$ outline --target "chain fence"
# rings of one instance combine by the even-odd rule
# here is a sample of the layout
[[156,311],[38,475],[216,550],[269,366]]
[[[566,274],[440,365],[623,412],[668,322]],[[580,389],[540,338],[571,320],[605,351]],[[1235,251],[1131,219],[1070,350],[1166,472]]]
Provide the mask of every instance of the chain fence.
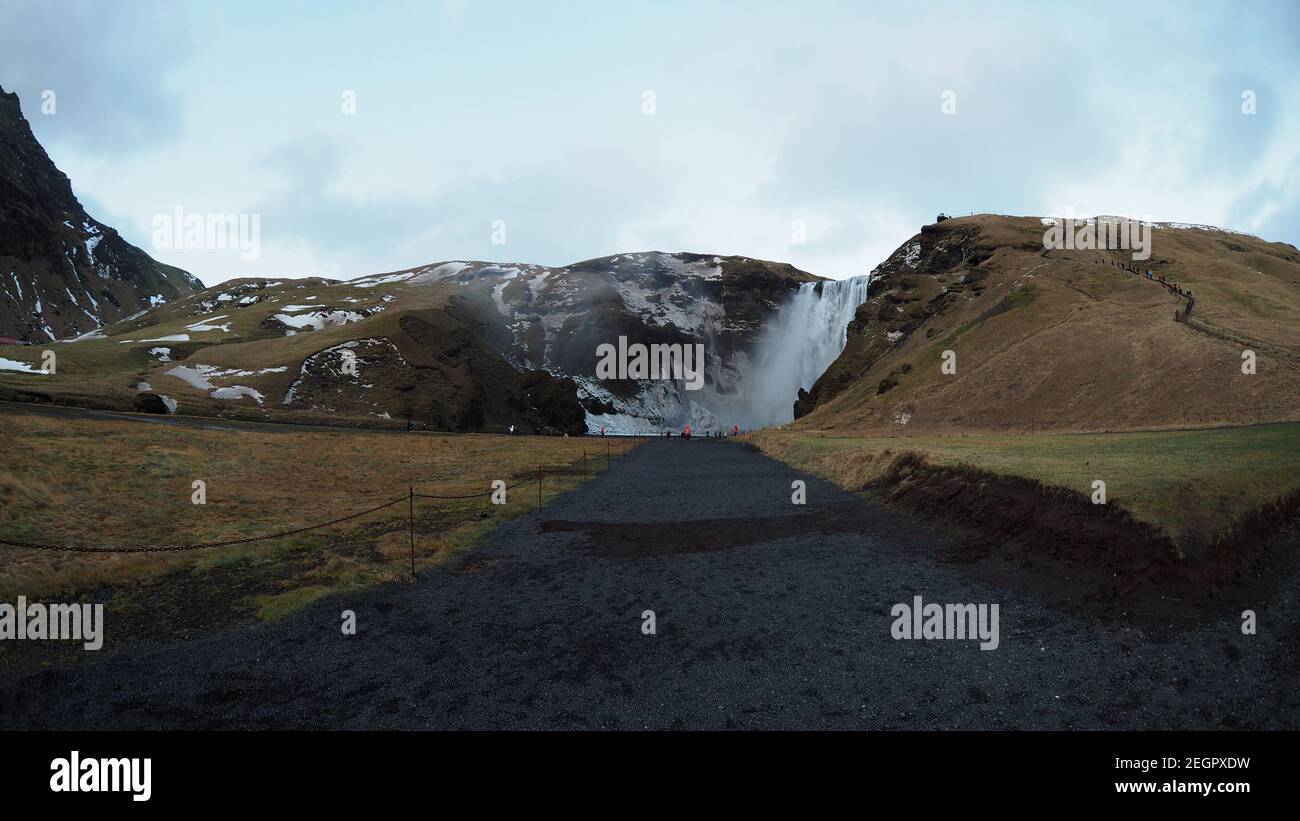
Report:
[[[538,482],[538,510],[542,504],[542,483],[545,475],[572,475],[572,471],[581,463],[584,482],[587,477],[588,454],[584,451],[582,458],[558,467],[539,466],[538,470],[500,488],[481,493],[455,495],[418,493],[411,487],[406,494],[383,503],[324,522],[243,538],[165,546],[95,547],[24,541],[0,537],[0,546],[15,548],[68,553],[112,555],[117,554],[163,553],[198,550],[247,544],[280,539],[330,527],[364,517],[407,501],[412,543],[412,570],[414,574],[414,500],[419,499],[446,501],[486,498],[502,490],[511,490],[533,481]],[[611,446],[607,440],[605,456],[608,468]],[[619,451],[626,452],[625,444]]]

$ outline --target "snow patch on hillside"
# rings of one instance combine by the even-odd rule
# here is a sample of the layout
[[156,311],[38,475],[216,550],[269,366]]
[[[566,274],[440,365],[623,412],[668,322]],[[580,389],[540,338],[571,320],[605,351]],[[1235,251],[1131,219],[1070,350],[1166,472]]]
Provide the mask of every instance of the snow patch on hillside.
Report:
[[350,284],[356,287],[366,288],[375,287],[381,285],[402,282],[411,278],[415,275],[409,272],[367,277],[352,281]]
[[21,362],[0,357],[0,370],[5,370],[48,375],[38,367],[35,367],[27,363]]
[[216,369],[212,366],[204,365],[191,366],[178,365],[164,374],[181,380],[193,387],[203,390],[209,390],[214,388],[207,378]]
[[329,311],[316,310],[306,314],[292,314],[282,313],[276,314],[275,318],[287,326],[300,330],[308,328],[319,330],[330,327],[337,327],[364,319],[365,315],[359,312],[339,310]]
[[236,386],[225,387],[214,390],[210,395],[213,399],[236,400],[244,396],[248,396],[254,399],[258,405],[262,404],[263,396],[260,392],[248,387],[236,385]]
[[186,330],[193,332],[219,331],[225,333],[229,333],[229,323],[218,324],[216,320],[225,319],[229,315],[220,315],[186,326]]
[[199,390],[209,391],[210,398],[224,400],[238,400],[246,396],[252,398],[261,406],[264,397],[258,390],[242,385],[220,386],[213,384],[213,380],[222,380],[234,377],[250,376],[283,371],[287,370],[287,366],[263,369],[254,371],[235,369],[223,370],[211,365],[196,364],[192,366],[178,365],[164,374],[181,380]]
[[423,269],[411,278],[410,284],[421,284],[449,279],[454,277],[471,267],[472,263],[463,261],[450,261]]

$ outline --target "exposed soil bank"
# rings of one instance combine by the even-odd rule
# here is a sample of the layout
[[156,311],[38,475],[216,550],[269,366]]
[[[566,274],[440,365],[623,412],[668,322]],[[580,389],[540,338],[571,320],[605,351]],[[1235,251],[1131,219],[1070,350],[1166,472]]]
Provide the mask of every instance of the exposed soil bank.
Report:
[[1138,521],[1117,505],[1094,504],[1085,494],[1020,477],[1000,475],[968,466],[935,466],[916,453],[905,453],[896,458],[883,475],[860,488],[885,503],[918,518],[960,531],[946,555],[950,561],[971,564],[985,580],[1033,586],[1062,603],[1120,605],[1160,615],[1259,581],[1270,552],[1292,528],[1300,511],[1300,494],[1294,492],[1264,504],[1239,519],[1229,533],[1213,541],[1175,543],[1162,530]]

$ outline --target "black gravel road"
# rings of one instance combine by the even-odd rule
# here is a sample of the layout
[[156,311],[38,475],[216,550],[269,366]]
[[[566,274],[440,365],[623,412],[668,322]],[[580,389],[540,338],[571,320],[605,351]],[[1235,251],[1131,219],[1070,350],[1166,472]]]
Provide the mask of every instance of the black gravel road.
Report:
[[[325,600],[278,623],[230,630],[188,642],[132,647],[64,669],[0,673],[0,728],[963,728],[1295,728],[1300,725],[1299,617],[1294,584],[1282,584],[1257,602],[1258,635],[1242,635],[1240,600],[1211,607],[1176,626],[1050,608],[1028,591],[987,585],[944,558],[945,537],[739,444],[675,439],[649,441],[594,480],[537,513],[509,522],[461,559],[412,582]],[[990,651],[969,640],[894,640],[890,609],[919,595],[928,603],[999,604],[1000,646]],[[791,480],[807,481],[808,505],[791,504]],[[342,636],[340,614],[355,610],[359,634]],[[643,611],[654,610],[656,634],[643,634]]]

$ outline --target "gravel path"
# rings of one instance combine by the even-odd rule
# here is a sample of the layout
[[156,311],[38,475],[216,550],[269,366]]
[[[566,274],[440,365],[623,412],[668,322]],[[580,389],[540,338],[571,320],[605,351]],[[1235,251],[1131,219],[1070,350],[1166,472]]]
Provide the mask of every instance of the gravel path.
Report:
[[[165,646],[138,646],[64,670],[48,670],[15,679],[0,672],[0,727],[193,728],[310,727],[369,728],[1295,728],[1300,725],[1300,611],[1291,582],[1256,602],[1259,635],[1241,635],[1241,601],[1224,602],[1178,628],[1048,609],[1026,593],[988,587],[941,558],[944,537],[735,443],[650,440],[596,479],[543,510],[504,525],[461,560],[408,583],[325,600],[276,624],[242,628]],[[917,595],[927,602],[1000,604],[1000,647],[983,652],[974,641],[893,640],[891,608]],[[359,635],[343,637],[339,628],[342,609],[357,611]],[[808,505],[792,506],[790,482],[807,481]],[[643,635],[641,613],[655,610],[657,634]]]

